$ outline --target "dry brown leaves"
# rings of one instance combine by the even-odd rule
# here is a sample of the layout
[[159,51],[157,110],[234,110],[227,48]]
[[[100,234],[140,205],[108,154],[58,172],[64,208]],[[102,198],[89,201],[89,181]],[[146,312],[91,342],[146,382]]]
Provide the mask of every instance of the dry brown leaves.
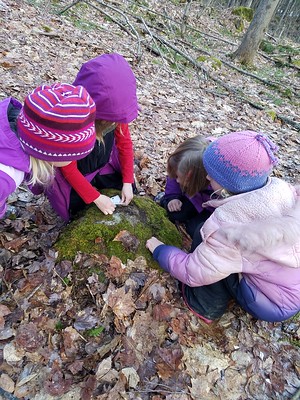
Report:
[[[43,400],[61,399],[140,400],[289,399],[299,386],[300,363],[297,348],[288,341],[299,340],[300,332],[298,323],[291,321],[275,324],[257,321],[233,305],[218,323],[208,326],[204,324],[187,310],[180,297],[174,280],[157,270],[149,270],[144,259],[129,260],[125,266],[117,257],[78,254],[73,264],[68,261],[58,262],[52,247],[63,224],[54,214],[43,196],[32,197],[26,189],[20,189],[10,201],[20,209],[19,219],[0,221],[0,272],[2,284],[0,315],[0,395],[4,398]],[[82,62],[104,52],[119,51],[132,63],[138,82],[138,93],[142,113],[131,128],[135,147],[137,178],[140,192],[154,195],[163,189],[166,175],[165,166],[168,155],[185,138],[195,134],[220,135],[229,131],[250,128],[268,132],[282,148],[282,164],[275,173],[294,182],[299,172],[299,135],[289,127],[271,119],[268,115],[236,100],[233,96],[216,96],[214,83],[190,76],[179,76],[164,66],[152,55],[145,52],[139,64],[135,62],[133,39],[89,9],[89,18],[101,22],[101,29],[80,30],[65,18],[55,16],[48,11],[49,2],[41,2],[38,10],[23,1],[4,0],[0,10],[1,27],[0,58],[0,99],[10,95],[20,99],[38,84],[59,80],[72,82]],[[128,246],[136,246],[135,240],[122,230],[116,238]],[[220,76],[227,81],[240,79],[235,74],[223,76],[224,70],[219,70]],[[247,82],[254,94],[260,88]],[[52,35],[45,35],[45,27],[50,27]],[[286,105],[288,111],[295,112]]]

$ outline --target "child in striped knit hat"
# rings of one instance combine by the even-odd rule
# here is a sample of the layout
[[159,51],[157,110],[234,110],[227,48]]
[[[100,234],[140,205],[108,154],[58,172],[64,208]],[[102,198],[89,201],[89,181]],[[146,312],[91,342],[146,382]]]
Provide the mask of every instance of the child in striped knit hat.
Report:
[[[93,150],[88,156],[78,161],[74,160],[68,165],[57,169],[52,185],[44,190],[53,208],[66,222],[79,211],[85,208],[87,204],[94,203],[102,213],[106,215],[114,212],[116,206],[110,197],[100,192],[104,189],[112,188],[120,190],[122,205],[128,205],[133,197],[134,172],[133,165],[133,146],[128,125],[138,116],[138,107],[136,91],[136,80],[129,64],[120,54],[115,53],[111,54],[104,54],[86,62],[82,66],[75,80],[74,85],[83,85],[94,100],[96,105],[96,130],[97,140]],[[34,192],[38,193],[35,187]]]
[[214,207],[215,211],[199,228],[194,235],[191,253],[187,254],[178,248],[165,245],[154,237],[148,240],[146,245],[162,268],[181,282],[182,294],[188,308],[207,323],[210,323],[223,315],[230,299],[234,299],[245,310],[257,319],[273,322],[286,320],[300,311],[300,187],[296,187],[276,177],[270,177],[273,167],[277,162],[275,155],[277,148],[266,135],[251,131],[243,131],[230,133],[213,141],[204,152],[203,161],[214,195],[204,206]]
[[66,84],[55,84],[51,86],[40,86],[26,97],[23,106],[15,98],[7,98],[0,102],[0,195],[0,218],[4,218],[7,206],[6,202],[9,195],[24,181],[30,184],[36,184],[49,185],[55,173],[55,168],[67,165],[74,160],[78,160],[84,157],[92,151],[96,140],[95,127],[95,115],[96,109],[95,104],[88,92],[83,87]]

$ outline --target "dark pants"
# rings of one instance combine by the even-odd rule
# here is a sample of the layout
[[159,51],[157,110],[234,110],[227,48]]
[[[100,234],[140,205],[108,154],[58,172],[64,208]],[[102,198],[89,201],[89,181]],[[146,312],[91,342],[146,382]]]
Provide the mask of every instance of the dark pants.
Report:
[[[184,284],[182,288],[184,298],[190,309],[191,309],[198,314],[208,319],[213,320],[221,317],[226,310],[230,299],[236,299],[239,285],[239,277],[237,273],[230,275],[224,279],[210,285],[195,287],[190,287]],[[202,241],[200,230],[203,224],[203,222],[196,227],[193,237],[191,251],[192,253],[195,249]]]

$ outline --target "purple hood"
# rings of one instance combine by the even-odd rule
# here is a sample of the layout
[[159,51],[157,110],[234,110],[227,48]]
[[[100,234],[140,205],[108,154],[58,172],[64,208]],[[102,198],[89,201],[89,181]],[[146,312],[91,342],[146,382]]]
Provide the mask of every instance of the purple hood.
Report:
[[138,112],[138,107],[136,91],[136,80],[129,64],[121,55],[115,53],[111,54],[105,54],[97,57],[83,64],[73,84],[74,85],[80,85],[84,86],[91,96],[96,104],[96,119],[122,123],[128,123],[136,119]]

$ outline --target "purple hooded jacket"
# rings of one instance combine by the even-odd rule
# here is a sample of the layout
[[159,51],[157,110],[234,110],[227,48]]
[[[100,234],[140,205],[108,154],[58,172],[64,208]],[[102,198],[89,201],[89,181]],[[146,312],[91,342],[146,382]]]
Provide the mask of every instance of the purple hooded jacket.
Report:
[[25,174],[30,172],[30,157],[23,150],[17,135],[11,128],[8,114],[10,109],[15,115],[21,110],[22,106],[20,102],[13,98],[7,98],[0,102],[0,183],[0,219],[5,214],[6,206],[6,201],[9,195],[14,192],[19,184],[21,183],[24,178]]
[[85,87],[93,99],[96,105],[96,120],[102,120],[123,123],[128,123],[137,118],[138,113],[138,109],[136,91],[136,80],[129,64],[122,56],[116,53],[101,55],[83,64],[73,84],[74,85],[81,85]]
[[[138,114],[138,106],[136,92],[136,82],[135,77],[128,62],[119,54],[114,53],[112,54],[105,54],[88,61],[81,66],[73,85],[82,85],[89,93],[95,102],[96,106],[96,120],[103,120],[121,123],[128,123],[134,120]],[[71,191],[73,189],[58,168],[55,177],[51,185],[45,189],[41,187],[37,186],[30,189],[37,195],[44,191],[50,202],[54,210],[67,222],[70,218],[69,211]],[[119,151],[114,141],[111,149],[110,154],[106,154],[108,161],[106,164],[96,168],[89,167],[89,172],[83,174],[90,183],[97,174],[102,175],[111,174],[122,171],[120,160],[122,156]],[[80,161],[83,163],[91,164],[91,154]],[[128,156],[130,151],[133,152],[131,138],[130,143],[126,143]],[[94,149],[96,152],[97,142]],[[100,159],[98,164],[102,164]]]

